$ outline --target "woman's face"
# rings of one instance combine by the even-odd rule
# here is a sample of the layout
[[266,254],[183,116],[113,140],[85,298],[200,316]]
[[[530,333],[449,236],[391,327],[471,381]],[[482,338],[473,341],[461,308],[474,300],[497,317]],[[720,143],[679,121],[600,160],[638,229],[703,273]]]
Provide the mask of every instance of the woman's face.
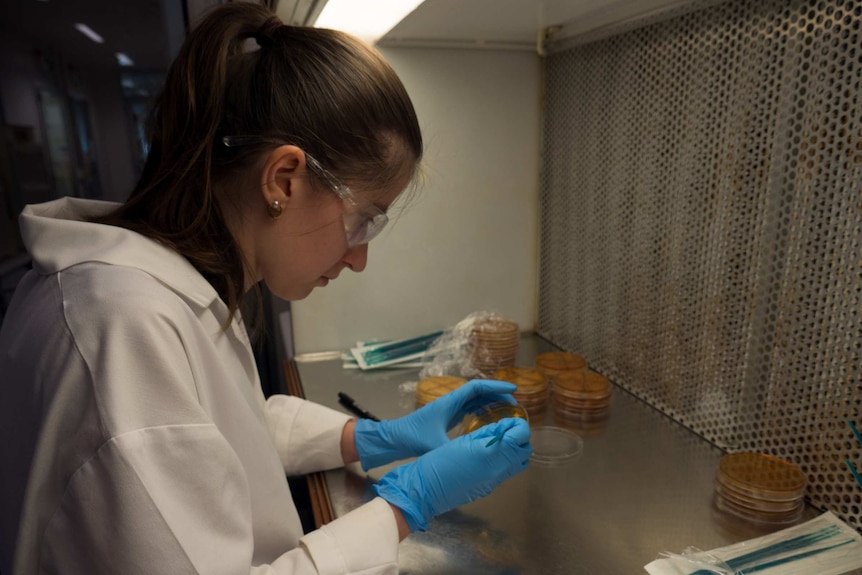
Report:
[[307,297],[315,287],[324,287],[346,269],[356,272],[364,271],[367,262],[368,244],[349,246],[345,229],[345,216],[354,221],[356,210],[368,211],[371,204],[385,212],[408,182],[399,182],[389,190],[353,191],[357,205],[352,205],[320,181],[312,188],[303,157],[298,161],[288,161],[293,170],[283,170],[275,175],[275,190],[269,185],[270,193],[279,196],[283,211],[276,220],[269,216],[266,209],[273,196],[266,196],[267,203],[257,208],[259,216],[250,220],[256,222],[249,232],[253,254],[244,253],[254,267],[252,282],[262,280],[275,295],[286,300],[298,300]]

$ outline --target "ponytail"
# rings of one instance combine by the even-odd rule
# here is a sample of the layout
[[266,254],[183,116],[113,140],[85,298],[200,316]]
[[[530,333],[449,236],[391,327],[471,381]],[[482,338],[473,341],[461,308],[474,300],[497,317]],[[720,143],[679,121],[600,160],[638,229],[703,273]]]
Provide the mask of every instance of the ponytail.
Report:
[[404,176],[404,169],[413,170],[422,154],[421,136],[414,109],[399,79],[378,53],[351,36],[330,30],[284,26],[266,7],[239,1],[218,7],[191,32],[171,67],[150,117],[151,145],[143,172],[128,201],[113,213],[97,221],[128,228],[163,242],[187,258],[214,287],[229,309],[231,321],[245,290],[245,267],[240,250],[226,224],[223,202],[218,202],[216,182],[252,165],[263,146],[248,146],[239,151],[226,150],[221,144],[222,135],[266,135],[302,147],[347,183],[378,187]]

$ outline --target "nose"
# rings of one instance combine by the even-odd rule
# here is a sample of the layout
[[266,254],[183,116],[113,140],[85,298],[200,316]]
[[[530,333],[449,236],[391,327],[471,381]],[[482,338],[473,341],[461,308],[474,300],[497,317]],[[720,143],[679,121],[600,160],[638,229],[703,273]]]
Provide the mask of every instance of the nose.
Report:
[[348,249],[343,258],[343,262],[354,272],[359,273],[363,271],[367,264],[368,244],[361,244]]

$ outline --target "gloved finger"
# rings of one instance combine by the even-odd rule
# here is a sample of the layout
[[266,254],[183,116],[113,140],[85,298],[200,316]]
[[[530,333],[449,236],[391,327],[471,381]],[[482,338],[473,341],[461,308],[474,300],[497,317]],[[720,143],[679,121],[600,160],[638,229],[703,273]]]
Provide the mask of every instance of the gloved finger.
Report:
[[[520,440],[522,436],[526,435],[526,442],[529,443],[529,425],[527,421],[519,418],[505,418],[477,429],[462,437],[470,438],[472,440],[482,440],[494,437],[501,436],[505,440],[506,434],[511,433],[513,429],[518,429],[525,428],[526,432],[522,431],[518,431],[516,437]],[[513,444],[511,437],[508,443]]]
[[505,433],[506,429],[499,427],[499,422],[495,422],[481,427],[465,435],[461,436],[462,437],[469,441],[476,440],[486,440],[493,437],[496,437]]
[[486,405],[496,402],[506,403],[514,406],[517,402],[511,394],[489,394],[474,398],[465,403],[462,408],[455,412],[448,423],[447,430],[450,429],[459,423],[465,415],[476,412]]
[[474,395],[487,394],[487,393],[510,394],[517,390],[517,385],[505,381],[481,379],[476,379],[469,382],[474,390],[475,390]]
[[514,462],[508,469],[506,476],[507,478],[518,474],[524,471],[529,467],[530,463],[531,450],[526,450],[523,448],[513,448],[519,450],[512,459]]
[[492,380],[473,380],[439,399],[446,398],[450,411],[447,426],[447,431],[453,427],[462,420],[465,415],[478,409],[484,405],[496,401],[502,401],[512,404],[517,403],[511,395],[518,387],[513,384]]
[[530,428],[528,422],[519,418],[507,418],[497,422],[498,429],[504,432],[503,440],[512,445],[525,446],[529,444],[530,438]]
[[517,390],[517,386],[511,383],[493,380],[472,380],[448,394],[450,401],[456,402],[462,404],[474,398],[488,394],[510,394]]
[[502,402],[514,405],[517,403],[513,395],[506,393],[490,393],[469,399],[464,405],[464,412],[471,412],[485,405],[495,402]]
[[502,441],[497,442],[497,454],[504,457],[511,462],[507,476],[510,477],[525,470],[529,463],[533,450],[529,442],[530,434],[529,424],[524,420],[516,418],[509,418],[497,422],[497,431],[503,433]]

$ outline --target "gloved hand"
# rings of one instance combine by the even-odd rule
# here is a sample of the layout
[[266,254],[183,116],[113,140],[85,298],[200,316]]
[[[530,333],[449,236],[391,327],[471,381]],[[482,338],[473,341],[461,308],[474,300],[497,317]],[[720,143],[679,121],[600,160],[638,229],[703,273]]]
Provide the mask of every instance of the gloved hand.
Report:
[[[525,469],[532,451],[529,441],[531,431],[528,424],[524,419],[509,418],[483,427],[467,435],[459,437],[411,462],[398,467],[385,475],[374,487],[377,494],[391,504],[401,509],[411,531],[426,531],[428,523],[437,515],[487,495],[502,482]],[[500,433],[504,433],[503,438],[492,445],[486,445]]]
[[354,440],[362,468],[366,470],[398,460],[421,455],[438,447],[449,441],[446,432],[459,422],[469,412],[485,404],[499,400],[516,403],[510,394],[518,388],[514,384],[490,380],[473,380],[453,391],[427,404],[409,415],[397,419],[378,422],[361,418],[355,425]]

